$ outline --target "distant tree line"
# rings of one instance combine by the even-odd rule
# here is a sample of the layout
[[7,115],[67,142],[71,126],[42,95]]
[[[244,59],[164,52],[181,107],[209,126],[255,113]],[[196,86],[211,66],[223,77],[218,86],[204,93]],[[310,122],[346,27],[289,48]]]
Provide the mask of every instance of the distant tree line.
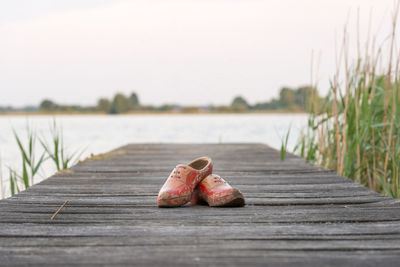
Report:
[[39,110],[49,112],[92,112],[96,111],[96,107],[88,107],[77,105],[63,105],[56,103],[51,100],[47,99],[46,99],[41,102],[39,106]]
[[111,114],[115,114],[124,113],[134,110],[139,110],[140,108],[139,99],[136,93],[133,93],[128,97],[121,93],[117,93],[111,100],[104,98],[99,99],[97,105],[91,107],[76,105],[61,105],[52,101],[53,100],[45,99],[40,103],[39,108],[41,111],[52,112],[58,112],[56,111],[65,112],[103,112]]
[[14,108],[10,106],[0,106],[0,112],[9,112],[14,110]]
[[121,93],[117,93],[113,98],[114,99],[110,100],[106,98],[102,98],[98,100],[97,106],[97,110],[112,114],[126,113],[130,111],[137,110],[141,108],[140,104],[139,99],[136,93],[133,92],[129,97],[128,97]]
[[[306,111],[310,103],[312,97],[314,94],[314,101],[321,102],[316,89],[308,86],[294,88],[284,87],[280,89],[279,97],[265,102],[260,102],[253,105],[249,104],[246,99],[240,96],[234,98],[230,105],[226,106],[205,106],[201,107],[195,106],[182,106],[175,104],[166,104],[158,106],[146,105],[141,105],[138,95],[134,92],[127,96],[121,93],[117,93],[111,99],[105,98],[100,98],[95,106],[65,105],[61,105],[48,99],[43,100],[40,104],[39,110],[49,112],[99,112],[111,114],[118,114],[139,111],[154,111],[158,112],[173,111],[184,113],[209,112],[243,112],[252,111],[275,110],[302,111]],[[10,107],[0,108],[0,112],[13,109]]]
[[37,106],[26,106],[21,108],[17,108],[10,106],[0,106],[0,113],[23,112],[34,112],[38,110]]
[[316,89],[309,86],[302,86],[304,87],[299,87],[295,89],[290,88],[286,87],[281,88],[278,99],[272,99],[271,101],[257,104],[252,108],[257,109],[280,109],[297,110],[301,110],[306,111],[310,105],[313,97],[314,97],[314,101],[318,102],[322,101]]
[[242,112],[250,110],[278,110],[301,111],[306,111],[309,106],[312,99],[314,93],[314,101],[320,102],[321,100],[316,89],[308,86],[304,86],[295,89],[284,87],[280,89],[279,98],[275,98],[269,101],[257,103],[254,105],[250,105],[243,97],[239,96],[235,97],[229,107],[224,107],[222,106],[214,108],[216,109],[221,109],[227,111]]

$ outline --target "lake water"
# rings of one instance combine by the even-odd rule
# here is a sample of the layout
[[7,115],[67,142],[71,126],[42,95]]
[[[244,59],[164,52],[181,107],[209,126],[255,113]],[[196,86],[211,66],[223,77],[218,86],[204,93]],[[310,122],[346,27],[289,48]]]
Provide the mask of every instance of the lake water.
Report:
[[[12,127],[25,141],[27,123],[33,128],[40,137],[49,137],[49,127],[54,119],[63,128],[64,142],[70,152],[86,148],[81,157],[86,157],[92,153],[96,154],[106,152],[117,147],[130,143],[247,143],[252,142],[265,143],[279,150],[282,138],[291,126],[291,133],[289,141],[289,150],[293,149],[299,137],[300,130],[306,125],[307,119],[306,114],[230,114],[216,115],[211,115],[120,115],[116,116],[106,115],[34,116],[25,117],[21,116],[0,116],[0,148],[1,164],[5,191],[4,195],[9,195],[7,178],[8,174],[8,166],[19,170],[21,163],[20,154],[12,132]],[[47,163],[36,182],[52,174],[55,170],[50,163]]]

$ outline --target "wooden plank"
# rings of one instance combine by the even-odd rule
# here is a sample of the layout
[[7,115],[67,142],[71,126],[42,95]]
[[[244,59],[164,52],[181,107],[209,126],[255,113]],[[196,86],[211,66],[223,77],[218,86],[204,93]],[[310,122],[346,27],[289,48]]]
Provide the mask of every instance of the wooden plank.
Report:
[[[64,265],[175,265],[181,264],[212,265],[251,265],[312,266],[331,265],[364,266],[368,265],[393,266],[400,260],[400,202],[380,195],[331,171],[313,166],[290,153],[285,161],[280,161],[279,152],[261,144],[136,144],[125,146],[113,151],[103,159],[87,162],[73,167],[70,172],[57,174],[11,198],[0,201],[0,265],[41,265],[45,266]],[[215,165],[214,172],[220,174],[245,194],[247,205],[243,208],[212,208],[205,206],[186,206],[174,209],[158,209],[155,203],[158,191],[171,170],[177,163],[184,163],[204,154],[213,158]],[[54,220],[49,219],[65,200],[70,200]]]

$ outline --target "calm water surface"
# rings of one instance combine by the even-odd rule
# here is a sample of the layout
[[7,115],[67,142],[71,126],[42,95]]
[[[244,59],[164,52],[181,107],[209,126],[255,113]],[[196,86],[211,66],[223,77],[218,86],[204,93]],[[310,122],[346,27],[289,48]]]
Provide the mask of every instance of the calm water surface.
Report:
[[[281,140],[291,126],[291,135],[289,141],[289,149],[293,148],[298,139],[300,130],[306,125],[307,118],[305,114],[226,114],[222,115],[120,115],[116,116],[102,115],[43,116],[32,116],[28,117],[16,116],[0,116],[0,150],[4,186],[8,192],[7,178],[8,172],[7,166],[19,169],[22,162],[12,132],[13,127],[23,138],[26,133],[25,129],[28,122],[35,129],[39,136],[49,137],[49,128],[54,118],[63,129],[65,143],[70,152],[85,148],[82,158],[92,153],[96,154],[106,152],[119,146],[130,143],[246,143],[251,142],[264,143],[278,149],[280,148]],[[47,163],[38,181],[50,175],[55,171],[52,165]]]

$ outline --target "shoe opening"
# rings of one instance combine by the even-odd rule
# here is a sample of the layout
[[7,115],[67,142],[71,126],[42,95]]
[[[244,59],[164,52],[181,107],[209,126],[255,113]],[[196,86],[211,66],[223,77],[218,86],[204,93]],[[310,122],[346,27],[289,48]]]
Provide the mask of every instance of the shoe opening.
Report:
[[207,164],[210,162],[207,160],[203,159],[199,159],[195,161],[190,163],[189,166],[193,168],[193,169],[200,170],[207,166]]

